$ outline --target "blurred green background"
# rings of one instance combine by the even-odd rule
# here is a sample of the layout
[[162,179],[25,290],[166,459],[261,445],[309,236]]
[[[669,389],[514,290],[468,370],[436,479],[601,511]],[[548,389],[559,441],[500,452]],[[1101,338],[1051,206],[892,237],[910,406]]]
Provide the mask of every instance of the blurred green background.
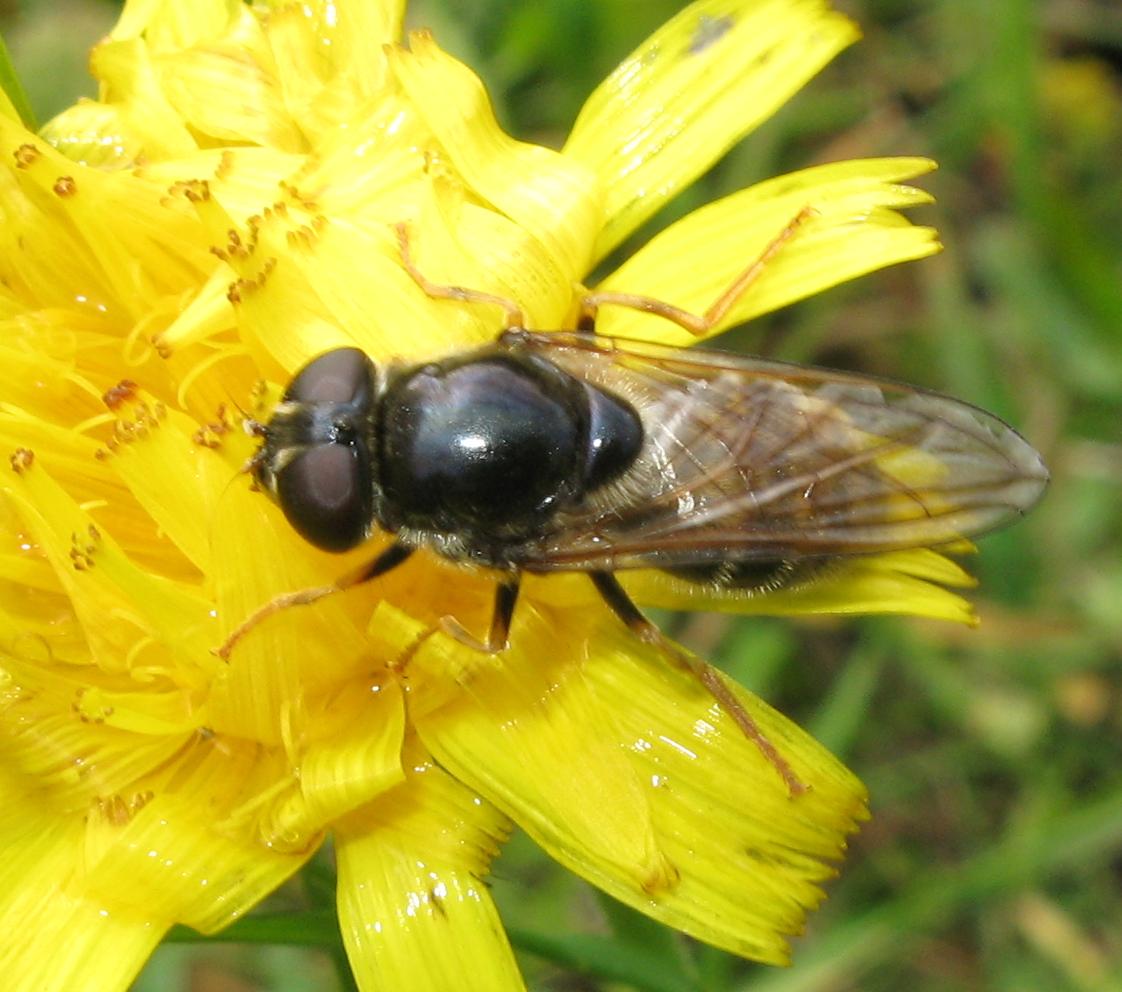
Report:
[[[1017,425],[1045,454],[1054,476],[1046,501],[1022,524],[985,540],[970,566],[979,577],[979,630],[911,621],[734,622],[709,615],[666,619],[678,635],[705,652],[839,753],[869,783],[874,813],[786,971],[753,966],[697,945],[611,904],[516,837],[496,867],[496,892],[532,989],[795,992],[988,990],[1097,992],[1122,988],[1122,175],[1122,5],[1114,0],[838,0],[864,28],[866,38],[657,219],[657,223],[766,176],[825,160],[891,154],[932,155],[942,169],[923,183],[939,200],[913,216],[940,229],[947,248],[941,256],[864,278],[732,334],[728,346],[770,349],[779,357],[889,375],[969,399]],[[558,146],[587,93],[626,53],[683,4],[666,0],[560,0],[512,5],[493,0],[415,2],[409,18],[475,67],[490,85],[503,123],[520,137]],[[234,935],[258,944],[175,942],[161,948],[137,984],[138,992],[236,992],[350,988],[333,941],[331,868],[326,856],[269,909],[310,909],[301,933],[311,948],[270,945],[287,928],[249,924]],[[118,6],[95,0],[0,0],[0,26],[41,122],[90,88],[85,72],[86,49],[112,23]]]

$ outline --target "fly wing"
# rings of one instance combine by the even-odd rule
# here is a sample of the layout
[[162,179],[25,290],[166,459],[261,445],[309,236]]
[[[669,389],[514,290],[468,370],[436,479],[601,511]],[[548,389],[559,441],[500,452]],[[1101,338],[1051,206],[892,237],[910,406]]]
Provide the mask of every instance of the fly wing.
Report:
[[570,333],[520,333],[518,345],[545,357],[579,379],[628,400],[640,415],[645,435],[639,458],[619,479],[591,494],[581,505],[558,515],[556,529],[521,548],[519,564],[533,571],[710,565],[722,562],[795,561],[948,544],[1004,524],[1036,503],[1049,477],[1038,453],[1005,422],[969,404],[889,381],[695,349],[674,349]]

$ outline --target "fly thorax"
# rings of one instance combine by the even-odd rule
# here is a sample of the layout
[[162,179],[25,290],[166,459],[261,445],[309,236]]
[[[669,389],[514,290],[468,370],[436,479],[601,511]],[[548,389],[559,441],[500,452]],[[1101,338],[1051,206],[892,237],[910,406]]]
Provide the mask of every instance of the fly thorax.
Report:
[[491,542],[540,534],[555,513],[579,500],[590,486],[611,475],[611,463],[621,460],[620,444],[614,439],[624,418],[599,400],[590,400],[588,388],[549,362],[527,355],[482,351],[466,358],[428,365],[406,372],[390,382],[381,404],[381,483],[386,525],[461,536]]

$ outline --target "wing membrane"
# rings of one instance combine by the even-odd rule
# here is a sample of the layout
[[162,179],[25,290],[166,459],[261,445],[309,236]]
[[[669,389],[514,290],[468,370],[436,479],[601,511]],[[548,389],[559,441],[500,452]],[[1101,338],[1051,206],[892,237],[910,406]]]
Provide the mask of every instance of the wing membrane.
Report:
[[1036,451],[1003,421],[969,404],[888,381],[694,349],[674,349],[576,334],[520,332],[518,346],[535,351],[579,378],[629,400],[643,419],[645,438],[642,455],[623,477],[576,509],[559,515],[557,529],[522,548],[520,565],[531,570],[693,566],[713,563],[811,559],[947,544],[1003,524],[1035,503],[1047,482],[1047,473]]

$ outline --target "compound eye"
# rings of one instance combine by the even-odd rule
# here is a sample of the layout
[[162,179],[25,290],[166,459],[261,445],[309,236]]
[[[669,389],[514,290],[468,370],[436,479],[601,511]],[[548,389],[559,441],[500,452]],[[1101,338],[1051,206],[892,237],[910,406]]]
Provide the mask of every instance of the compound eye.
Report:
[[323,443],[300,452],[279,471],[276,482],[277,500],[290,523],[307,541],[324,550],[340,553],[356,546],[366,538],[372,521],[373,494],[370,467],[362,450],[357,446],[335,443]]
[[370,401],[373,364],[367,355],[359,349],[347,347],[329,351],[311,360],[291,381],[283,396],[283,401],[310,404],[356,404],[367,407]]

